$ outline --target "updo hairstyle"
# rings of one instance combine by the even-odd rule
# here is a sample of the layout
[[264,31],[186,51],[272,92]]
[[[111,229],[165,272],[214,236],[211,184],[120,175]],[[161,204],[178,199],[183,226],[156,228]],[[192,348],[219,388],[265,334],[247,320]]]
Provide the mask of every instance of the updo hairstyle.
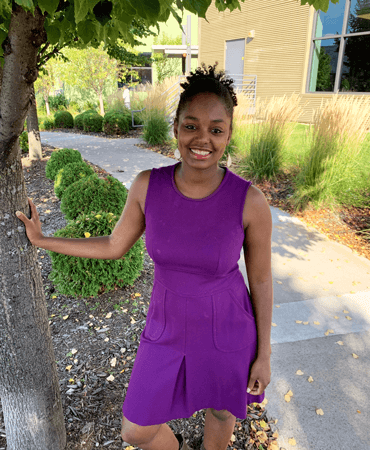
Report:
[[208,66],[208,71],[204,62],[201,67],[197,67],[195,73],[191,72],[186,78],[188,82],[180,83],[180,85],[184,90],[181,94],[176,113],[175,121],[179,122],[179,117],[181,113],[186,107],[187,105],[196,95],[204,93],[211,93],[217,95],[223,102],[228,115],[231,119],[231,124],[233,117],[233,109],[237,104],[237,98],[232,85],[234,81],[233,79],[227,78],[223,71],[216,73],[215,69],[218,63],[216,62],[214,66]]

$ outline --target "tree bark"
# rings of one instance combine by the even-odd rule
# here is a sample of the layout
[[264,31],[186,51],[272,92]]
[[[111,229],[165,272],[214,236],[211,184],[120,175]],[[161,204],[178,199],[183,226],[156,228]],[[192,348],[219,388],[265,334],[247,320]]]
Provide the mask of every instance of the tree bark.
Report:
[[101,115],[104,117],[105,113],[104,110],[103,97],[103,96],[100,92],[99,96],[100,110]]
[[40,160],[42,157],[42,152],[40,135],[38,121],[36,102],[35,99],[34,84],[32,84],[31,104],[30,105],[27,117],[27,130],[28,134],[29,154],[29,160]]
[[24,226],[14,214],[19,210],[30,216],[21,161],[19,138],[22,131],[32,96],[32,86],[37,76],[36,62],[38,47],[47,40],[44,28],[44,18],[37,6],[33,15],[14,3],[8,36],[5,43],[4,64],[0,97],[0,298],[0,395],[3,408],[8,450],[64,450],[66,443],[66,434],[54,354],[49,326],[40,270],[37,260],[36,248],[29,241],[26,235]]
[[50,116],[49,98],[48,94],[47,96],[44,97],[46,108],[47,116]]

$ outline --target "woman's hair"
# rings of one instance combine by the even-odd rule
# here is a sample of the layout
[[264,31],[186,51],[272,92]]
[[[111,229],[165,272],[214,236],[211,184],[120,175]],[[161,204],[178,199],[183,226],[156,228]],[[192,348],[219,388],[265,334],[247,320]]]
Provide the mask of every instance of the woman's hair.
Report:
[[198,67],[194,73],[192,72],[186,77],[187,81],[179,85],[185,90],[181,94],[176,114],[175,121],[178,121],[181,113],[192,99],[195,96],[202,93],[212,93],[218,96],[223,102],[227,112],[231,119],[231,124],[233,117],[233,109],[237,104],[237,98],[232,85],[234,81],[226,76],[223,71],[216,73],[216,67],[218,63],[216,62],[214,66],[208,66],[208,71],[204,63],[202,63],[202,67]]

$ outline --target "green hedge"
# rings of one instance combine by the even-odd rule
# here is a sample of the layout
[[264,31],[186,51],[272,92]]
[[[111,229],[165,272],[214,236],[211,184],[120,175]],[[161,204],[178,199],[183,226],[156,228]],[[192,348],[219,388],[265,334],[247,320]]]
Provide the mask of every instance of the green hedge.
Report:
[[[132,285],[143,269],[144,242],[140,238],[123,257],[117,260],[106,260],[75,257],[49,251],[52,263],[52,271],[49,277],[61,294],[76,296],[96,296],[117,286],[122,287],[126,285]],[[84,238],[110,235],[120,216],[105,212],[97,214],[95,212],[87,215],[81,215],[76,220],[71,222],[64,228],[56,231],[54,236],[69,238]]]
[[73,220],[82,213],[87,214],[93,211],[98,212],[102,211],[111,212],[116,215],[121,215],[127,198],[127,190],[125,186],[116,179],[108,175],[105,179],[101,179],[95,174],[91,176],[75,182],[66,189],[63,195],[61,203],[61,210],[65,215],[68,220]]
[[81,154],[77,150],[68,148],[63,148],[52,153],[51,156],[46,165],[46,177],[54,181],[56,176],[60,170],[66,165],[70,163],[83,162]]
[[54,119],[55,127],[58,128],[73,128],[74,124],[74,122],[72,114],[67,111],[57,111],[54,115]]
[[131,121],[131,114],[128,115],[118,111],[110,111],[104,116],[103,125],[103,131],[107,134],[123,134],[127,133],[130,129]]
[[81,179],[95,174],[94,170],[88,165],[84,161],[78,162],[70,163],[61,168],[58,173],[55,179],[54,186],[54,190],[55,194],[58,198],[62,198],[65,191],[70,185]]
[[83,120],[83,127],[84,131],[93,132],[102,132],[103,122],[103,118],[100,114],[96,113],[88,113],[84,115]]

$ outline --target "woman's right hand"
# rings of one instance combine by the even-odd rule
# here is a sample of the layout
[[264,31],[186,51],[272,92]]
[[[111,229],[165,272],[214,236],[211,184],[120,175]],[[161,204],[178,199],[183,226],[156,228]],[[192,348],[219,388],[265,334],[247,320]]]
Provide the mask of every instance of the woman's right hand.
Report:
[[30,198],[27,199],[29,203],[31,211],[31,218],[29,219],[21,212],[17,210],[16,215],[25,225],[26,229],[26,233],[29,239],[33,245],[37,245],[38,242],[44,237],[42,233],[41,224],[38,213],[36,207]]

